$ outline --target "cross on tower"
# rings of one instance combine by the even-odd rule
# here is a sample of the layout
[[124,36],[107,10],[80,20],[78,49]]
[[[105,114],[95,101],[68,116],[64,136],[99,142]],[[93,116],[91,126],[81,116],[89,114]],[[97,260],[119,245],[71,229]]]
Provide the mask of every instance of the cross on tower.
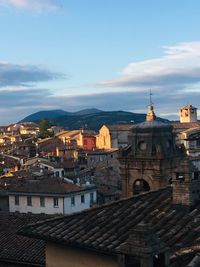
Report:
[[153,105],[152,100],[152,94],[153,96],[151,89],[150,90],[150,106],[152,106]]

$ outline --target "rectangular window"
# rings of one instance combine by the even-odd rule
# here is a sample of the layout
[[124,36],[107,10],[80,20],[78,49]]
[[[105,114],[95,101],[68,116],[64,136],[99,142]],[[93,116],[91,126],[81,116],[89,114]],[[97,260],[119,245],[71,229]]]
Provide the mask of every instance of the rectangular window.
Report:
[[196,140],[196,146],[199,147],[200,147],[200,139]]
[[87,145],[87,140],[84,140],[84,145]]
[[94,193],[92,193],[94,192],[90,193],[90,203],[93,204],[94,202]]
[[40,205],[41,207],[45,207],[45,197],[40,197]]
[[85,195],[81,195],[81,203],[85,203]]
[[19,205],[19,196],[15,196],[15,205]]
[[59,206],[58,203],[58,198],[54,197],[56,198],[53,198],[53,201],[54,207],[58,207]]
[[27,196],[27,204],[28,206],[32,206],[32,197],[31,196]]
[[75,197],[73,195],[71,198],[71,206],[74,206],[75,204]]
[[198,172],[194,172],[193,174],[193,178],[194,180],[198,180],[199,174]]

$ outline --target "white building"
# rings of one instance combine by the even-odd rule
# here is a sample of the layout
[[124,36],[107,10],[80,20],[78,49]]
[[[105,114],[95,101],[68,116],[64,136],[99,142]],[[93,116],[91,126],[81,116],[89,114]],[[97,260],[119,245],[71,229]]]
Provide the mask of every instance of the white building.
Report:
[[67,182],[60,179],[54,179],[56,178],[46,180],[30,182],[23,185],[18,185],[10,190],[8,194],[9,196],[9,211],[12,212],[28,213],[29,212],[37,214],[41,213],[50,214],[67,214],[79,211],[90,208],[94,204],[96,203],[97,196],[95,187],[90,185],[91,186],[81,187]]
[[188,129],[182,132],[181,133],[181,139],[182,143],[184,146],[186,150],[186,152],[189,156],[194,157],[199,157],[200,155],[200,127],[198,127],[194,128]]

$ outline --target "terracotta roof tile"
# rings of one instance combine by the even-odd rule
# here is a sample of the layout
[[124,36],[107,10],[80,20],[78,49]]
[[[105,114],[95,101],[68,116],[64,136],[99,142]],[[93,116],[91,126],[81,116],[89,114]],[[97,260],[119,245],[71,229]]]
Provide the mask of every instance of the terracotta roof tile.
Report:
[[200,122],[190,122],[186,123],[174,122],[176,123],[172,123],[173,128],[176,129],[184,129],[182,130],[187,129],[200,127]]
[[134,126],[133,122],[132,124],[120,124],[110,125],[106,125],[106,127],[108,127],[110,131],[128,131]]
[[9,189],[9,193],[12,194],[21,193],[25,193],[44,194],[65,194],[73,192],[79,192],[84,190],[84,188],[79,186],[72,183],[67,182],[58,177],[58,179],[54,177],[55,178],[51,178],[40,180],[35,180],[34,182],[30,182],[28,181],[20,185],[14,185]]
[[83,247],[105,253],[118,253],[121,244],[127,240],[130,232],[137,224],[143,221],[151,223],[155,228],[156,233],[161,240],[165,241],[170,248],[172,252],[176,252],[185,247],[189,246],[200,245],[200,206],[190,212],[185,209],[175,210],[172,204],[171,188],[169,187],[158,191],[151,192],[127,199],[125,199],[75,214],[66,216],[27,226],[22,229],[21,234],[28,236],[74,246]]

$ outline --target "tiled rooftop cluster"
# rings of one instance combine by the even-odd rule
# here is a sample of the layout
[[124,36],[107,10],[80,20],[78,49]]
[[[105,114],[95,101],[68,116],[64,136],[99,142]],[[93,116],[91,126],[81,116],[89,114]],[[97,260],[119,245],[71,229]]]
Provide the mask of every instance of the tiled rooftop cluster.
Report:
[[[127,199],[122,200],[96,208],[79,213],[59,218],[51,219],[45,222],[40,222],[36,224],[24,227],[21,233],[25,235],[68,245],[87,248],[93,250],[98,250],[99,252],[112,254],[120,253],[120,246],[126,242],[129,236],[130,231],[139,223],[143,221],[150,223],[154,226],[157,236],[169,246],[173,255],[174,267],[179,266],[186,266],[181,264],[177,265],[178,260],[184,264],[194,256],[195,252],[200,251],[200,207],[198,206],[190,211],[183,209],[176,210],[172,205],[171,194],[171,187],[147,193]],[[184,253],[184,249],[188,250],[189,247],[189,253]]]

